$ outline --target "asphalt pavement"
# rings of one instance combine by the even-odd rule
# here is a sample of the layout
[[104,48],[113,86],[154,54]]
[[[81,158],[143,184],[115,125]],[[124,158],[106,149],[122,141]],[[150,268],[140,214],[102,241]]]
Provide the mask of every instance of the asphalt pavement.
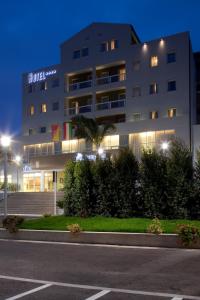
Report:
[[60,243],[29,242],[19,241],[4,241],[0,240],[0,299],[31,299],[52,300],[56,299],[60,300],[64,299],[75,300],[83,299],[93,300],[97,299],[108,300],[136,300],[149,300],[172,299],[178,300],[183,299],[200,299],[200,250],[168,249],[90,245],[76,245]]

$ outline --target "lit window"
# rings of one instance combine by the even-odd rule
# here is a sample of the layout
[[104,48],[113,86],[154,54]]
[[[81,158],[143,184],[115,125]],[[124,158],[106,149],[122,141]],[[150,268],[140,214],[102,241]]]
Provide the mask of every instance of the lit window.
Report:
[[41,113],[46,113],[47,111],[47,105],[45,104],[41,104]]
[[158,56],[152,56],[150,60],[150,65],[151,67],[155,67],[158,66]]
[[42,127],[40,127],[39,132],[42,133],[46,133],[46,127],[44,126]]
[[110,46],[112,51],[113,50],[114,50],[118,48],[118,40],[111,40]]
[[34,115],[35,111],[34,106],[32,104],[30,107],[30,114],[31,116]]
[[80,58],[80,50],[75,50],[73,53],[73,58],[75,59]]
[[167,56],[167,63],[171,63],[176,62],[176,53],[172,52],[170,53],[168,53]]
[[152,94],[157,94],[158,92],[158,84],[156,83],[152,83],[151,85],[150,83],[149,89],[149,93]]
[[176,116],[176,108],[172,108],[168,109],[168,118],[172,118]]
[[141,113],[134,113],[133,116],[133,121],[140,121],[141,119]]
[[135,61],[133,64],[133,69],[134,71],[138,71],[140,68],[140,61]]
[[81,52],[83,58],[84,57],[89,55],[89,49],[87,48],[83,48]]
[[141,88],[138,86],[137,86],[133,88],[133,97],[136,97],[141,96]]
[[151,111],[150,114],[150,119],[157,119],[158,117],[158,112],[156,111]]
[[109,51],[108,50],[108,42],[105,42],[101,43],[100,47],[100,51],[103,52]]
[[52,110],[55,111],[59,110],[59,102],[53,102],[52,106]]
[[48,82],[44,81],[40,83],[40,90],[47,90],[47,83]]
[[168,91],[176,91],[176,81],[168,81]]

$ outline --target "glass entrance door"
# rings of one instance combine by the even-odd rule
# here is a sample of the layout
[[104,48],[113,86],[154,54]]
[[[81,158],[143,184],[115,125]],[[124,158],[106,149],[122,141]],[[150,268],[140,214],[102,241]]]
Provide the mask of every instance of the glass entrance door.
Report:
[[40,192],[41,182],[41,174],[39,173],[28,173],[23,175],[23,184],[24,192]]

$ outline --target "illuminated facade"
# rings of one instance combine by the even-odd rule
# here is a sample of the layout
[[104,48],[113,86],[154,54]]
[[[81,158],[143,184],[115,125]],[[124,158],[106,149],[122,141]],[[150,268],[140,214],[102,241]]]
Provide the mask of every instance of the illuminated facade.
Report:
[[93,23],[66,41],[61,44],[61,59],[59,64],[23,74],[23,138],[25,164],[23,178],[23,191],[47,191],[52,190],[52,171],[58,171],[59,183],[59,188],[62,188],[64,163],[70,158],[75,159],[77,153],[93,153],[94,147],[83,140],[76,140],[70,127],[70,119],[78,114],[97,119],[99,123],[113,122],[118,130],[111,136],[107,136],[100,147],[108,151],[116,151],[121,147],[131,147],[138,158],[143,148],[150,149],[154,147],[159,149],[162,143],[170,140],[172,136],[179,136],[192,150],[193,144],[192,126],[196,123],[194,72],[193,54],[191,47],[189,33],[185,32],[143,43],[139,39],[131,25],[98,23]]

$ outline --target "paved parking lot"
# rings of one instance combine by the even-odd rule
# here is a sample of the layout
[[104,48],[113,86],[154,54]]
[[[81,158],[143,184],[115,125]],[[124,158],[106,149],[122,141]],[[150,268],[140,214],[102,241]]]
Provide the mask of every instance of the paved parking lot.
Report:
[[137,299],[150,300],[171,299],[175,300],[188,299],[193,299],[200,300],[200,250],[161,249],[130,247],[121,247],[85,245],[73,245],[61,243],[48,243],[16,241],[0,241],[0,299],[39,299],[43,300],[48,299],[60,299],[93,300],[97,299],[108,300],[133,300]]

